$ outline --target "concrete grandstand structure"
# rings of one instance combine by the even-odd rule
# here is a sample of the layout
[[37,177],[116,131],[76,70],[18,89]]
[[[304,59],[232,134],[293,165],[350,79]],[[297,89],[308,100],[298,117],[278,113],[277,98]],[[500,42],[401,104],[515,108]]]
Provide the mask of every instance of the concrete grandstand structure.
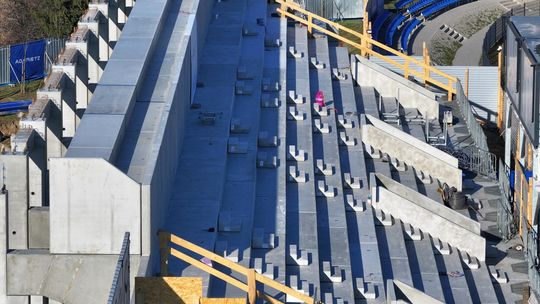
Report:
[[[138,0],[135,5],[121,0],[92,3],[21,125],[23,129],[12,140],[13,149],[0,155],[4,188],[0,197],[6,208],[0,208],[0,237],[2,241],[0,264],[0,303],[129,303],[153,303],[155,295],[143,291],[143,278],[196,277],[199,290],[189,303],[204,303],[203,298],[245,298],[247,285],[249,297],[266,295],[282,302],[377,303],[405,301],[415,303],[493,303],[519,301],[522,296],[514,286],[527,285],[527,275],[515,270],[524,256],[508,254],[494,218],[501,203],[497,181],[463,170],[461,160],[447,152],[467,145],[476,148],[482,144],[470,131],[480,127],[462,105],[468,103],[455,77],[436,87],[430,73],[447,76],[429,65],[420,66],[424,82],[409,80],[407,67],[419,62],[404,55],[405,78],[359,55],[350,55],[337,34],[310,21],[317,18],[290,1],[230,0]],[[445,206],[438,191],[445,183],[468,195],[468,208],[456,211]],[[246,284],[235,273],[230,281],[214,274],[225,266],[248,276]],[[367,45],[377,41],[363,40],[360,50],[375,57]],[[318,91],[324,92],[325,105],[313,103]],[[253,278],[262,283],[257,294]]]

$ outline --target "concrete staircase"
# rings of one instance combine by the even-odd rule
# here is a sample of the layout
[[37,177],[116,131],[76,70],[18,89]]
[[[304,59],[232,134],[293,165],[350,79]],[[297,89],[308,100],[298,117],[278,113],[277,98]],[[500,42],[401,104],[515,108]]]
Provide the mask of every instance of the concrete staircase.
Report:
[[[223,113],[226,129],[221,136],[228,137],[220,151],[227,151],[223,177],[214,181],[216,188],[223,187],[217,211],[205,212],[216,220],[218,230],[213,238],[208,237],[209,246],[220,254],[305,294],[328,303],[384,303],[387,296],[387,280],[397,280],[439,301],[453,303],[494,303],[499,301],[491,283],[491,273],[484,263],[431,236],[430,231],[422,231],[401,220],[399,214],[386,213],[372,205],[370,172],[380,173],[436,201],[441,201],[437,191],[439,181],[413,166],[362,143],[363,113],[384,119],[395,127],[397,132],[404,132],[426,142],[421,109],[404,109],[392,95],[380,99],[373,88],[355,86],[351,76],[348,51],[320,34],[308,35],[307,29],[271,15],[277,6],[252,0],[219,2],[215,6],[236,10],[235,38],[241,42],[228,54],[239,57],[232,62],[234,81],[222,79],[236,93],[231,101],[230,110]],[[243,292],[216,279],[211,279],[206,292],[210,295],[243,296]],[[293,303],[299,300],[270,289],[265,291],[284,301]],[[314,106],[314,96],[319,89],[324,92],[326,106]]]

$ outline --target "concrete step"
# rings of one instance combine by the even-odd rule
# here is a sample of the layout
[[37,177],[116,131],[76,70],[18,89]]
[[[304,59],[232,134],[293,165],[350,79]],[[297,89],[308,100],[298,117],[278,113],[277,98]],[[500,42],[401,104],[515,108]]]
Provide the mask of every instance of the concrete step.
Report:
[[289,245],[289,254],[288,265],[308,266],[310,263],[310,259],[309,257],[310,255],[307,250],[300,249],[299,250],[297,245],[296,244],[293,244]]
[[502,284],[506,284],[510,281],[509,280],[507,273],[499,269],[496,269],[494,265],[489,265],[489,271],[492,277],[497,283]]
[[235,263],[241,262],[241,258],[239,254],[239,249],[237,248],[229,249],[228,246],[228,242],[226,241],[217,241],[215,247],[215,252],[220,255],[221,255],[225,258]]
[[390,226],[394,224],[394,220],[392,216],[390,214],[386,214],[380,209],[375,209],[375,217],[380,221],[378,222],[384,226]]
[[324,275],[327,280],[334,283],[339,283],[343,281],[343,276],[341,267],[337,266],[332,266],[330,261],[323,261],[322,266]]
[[448,243],[444,242],[437,238],[433,239],[433,245],[436,250],[437,248],[437,251],[436,252],[442,255],[448,255],[452,253],[452,249]]
[[404,224],[404,230],[407,235],[408,235],[410,239],[414,241],[418,241],[423,239],[423,233],[418,229],[416,229],[409,224]]
[[276,237],[274,233],[268,233],[263,230],[265,229],[259,228],[254,228],[253,231],[252,236],[251,247],[253,248],[266,249],[270,249],[275,248],[276,242]]

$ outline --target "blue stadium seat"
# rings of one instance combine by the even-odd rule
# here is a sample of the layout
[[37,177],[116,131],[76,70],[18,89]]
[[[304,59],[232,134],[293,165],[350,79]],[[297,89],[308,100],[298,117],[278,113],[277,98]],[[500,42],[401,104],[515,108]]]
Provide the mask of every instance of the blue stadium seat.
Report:
[[378,37],[380,30],[386,21],[392,14],[391,12],[385,10],[384,13],[376,17],[375,21],[372,28],[372,35],[373,39],[378,40]]
[[407,24],[402,32],[401,37],[401,47],[405,53],[406,54],[408,54],[408,45],[409,39],[412,33],[421,22],[421,20],[415,18]]
[[399,0],[399,1],[395,3],[395,5],[396,9],[400,10],[416,1],[417,0]]
[[429,6],[437,2],[439,0],[425,0],[418,2],[413,5],[407,9],[407,13],[411,14],[412,15],[416,13],[424,8]]
[[399,15],[394,19],[393,19],[391,24],[390,25],[387,29],[385,38],[384,43],[389,46],[393,46],[394,36],[399,26],[409,17],[404,15],[403,15]]

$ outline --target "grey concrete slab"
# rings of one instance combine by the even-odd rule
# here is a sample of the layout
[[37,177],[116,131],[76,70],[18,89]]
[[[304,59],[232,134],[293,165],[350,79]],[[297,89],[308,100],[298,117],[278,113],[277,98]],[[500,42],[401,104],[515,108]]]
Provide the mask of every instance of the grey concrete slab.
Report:
[[135,86],[127,85],[100,85],[93,94],[91,102],[86,109],[85,114],[108,114],[129,115],[130,111],[133,107],[136,88]]

